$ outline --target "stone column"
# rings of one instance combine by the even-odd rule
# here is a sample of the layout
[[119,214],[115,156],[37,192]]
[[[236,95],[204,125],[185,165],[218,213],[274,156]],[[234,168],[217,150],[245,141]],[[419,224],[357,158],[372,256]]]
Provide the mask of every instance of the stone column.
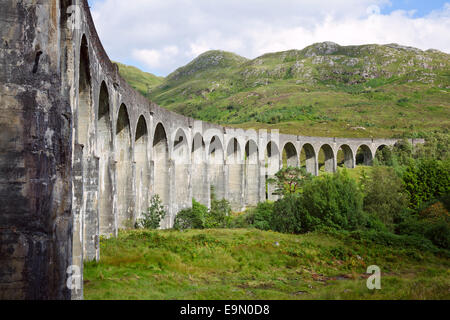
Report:
[[99,260],[99,226],[98,211],[99,165],[99,158],[95,157],[91,157],[84,161],[86,168],[84,176],[84,187],[83,194],[85,198],[84,232],[84,251],[83,256],[86,261]]
[[[84,194],[83,185],[83,170],[84,172],[83,164],[83,145],[75,144],[73,152],[72,180],[73,188],[73,199],[72,203],[73,217],[73,228],[72,251],[72,265],[79,268],[81,280],[83,284],[83,266],[84,232],[84,227],[83,192]],[[75,286],[72,290],[72,300],[79,300],[83,299],[83,288],[77,289]]]

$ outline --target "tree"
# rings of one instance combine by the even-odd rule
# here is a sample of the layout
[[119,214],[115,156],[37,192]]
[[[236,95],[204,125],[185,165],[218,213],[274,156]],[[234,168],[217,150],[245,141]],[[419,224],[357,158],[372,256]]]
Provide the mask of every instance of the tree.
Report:
[[276,189],[274,194],[279,195],[285,195],[299,193],[301,189],[305,182],[312,179],[312,175],[306,172],[305,168],[292,167],[288,167],[282,169],[275,174],[275,178],[269,178],[268,181],[269,184],[276,184]]
[[166,211],[158,194],[152,197],[150,202],[150,206],[145,213],[142,214],[142,218],[136,222],[136,228],[152,229],[156,229],[160,228],[160,223],[166,216]]
[[397,176],[392,168],[380,167],[374,167],[369,175],[367,175],[361,180],[361,184],[364,185],[364,210],[368,213],[380,219],[386,226],[392,230],[394,229],[394,224],[403,212],[407,209],[409,202],[409,198],[407,193],[404,188],[402,180]]

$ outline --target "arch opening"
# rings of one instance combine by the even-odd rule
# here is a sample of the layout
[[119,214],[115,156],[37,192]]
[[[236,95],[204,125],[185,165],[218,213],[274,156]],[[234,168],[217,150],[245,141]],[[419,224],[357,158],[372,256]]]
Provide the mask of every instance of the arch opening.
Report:
[[[168,142],[167,138],[166,131],[161,123],[158,123],[155,129],[153,138],[152,151],[152,159],[154,174],[154,194],[158,194],[167,211],[169,207],[170,195],[170,190],[169,165],[169,161]],[[162,227],[170,227],[167,218],[166,221],[162,223]]]
[[352,149],[347,145],[341,145],[338,151],[337,158],[337,163],[338,167],[353,168],[355,167],[355,165],[353,153]]
[[77,115],[77,130],[76,135],[78,144],[83,145],[84,147],[84,153],[87,154],[89,147],[88,143],[89,141],[89,133],[91,129],[92,107],[92,90],[90,69],[89,50],[87,41],[85,36],[83,35],[81,43],[80,51],[79,74],[79,97]]
[[361,145],[358,149],[356,155],[356,165],[358,165],[371,166],[373,163],[373,158],[372,153],[370,149],[367,145]]
[[201,134],[198,133],[193,137],[191,158],[192,164],[192,180],[193,198],[197,201],[209,207],[210,205],[210,190],[208,178],[208,169],[206,161],[206,149],[204,140]]
[[336,167],[335,162],[334,153],[330,145],[326,144],[320,148],[319,155],[319,170],[321,170],[325,172],[334,172],[336,171]]
[[148,128],[144,116],[140,116],[137,124],[135,136],[134,159],[135,157],[136,189],[136,218],[140,218],[147,209],[149,205],[150,181],[149,168],[148,145],[149,141]]
[[105,82],[102,82],[99,97],[98,109],[97,138],[97,146],[99,161],[99,230],[101,235],[109,235],[115,232],[115,221],[113,209],[113,186],[112,188],[113,174],[111,168],[110,161],[112,154],[112,129],[108,89]]
[[299,165],[299,157],[296,149],[293,143],[289,142],[287,143],[286,143],[283,149],[282,159],[283,165],[284,168],[289,167],[298,167]]
[[241,211],[243,208],[243,167],[241,157],[241,152],[239,144],[237,139],[233,138],[229,143],[227,149],[227,156],[228,178],[228,199],[234,211]]
[[117,176],[117,206],[118,228],[126,228],[128,224],[134,220],[133,213],[133,206],[134,200],[132,197],[133,184],[132,171],[132,155],[131,132],[129,117],[126,105],[122,104],[119,109],[116,127],[116,144],[117,152],[116,156]]
[[224,152],[223,147],[221,141],[218,136],[211,137],[209,148],[209,168],[210,184],[213,189],[214,194],[217,199],[225,199],[225,190],[224,167]]
[[269,178],[274,178],[276,173],[279,171],[280,161],[280,154],[278,146],[271,140],[267,145],[265,152],[265,165],[266,169],[265,180],[265,188],[266,200],[275,201],[278,197],[274,194],[276,187],[273,185],[267,182]]
[[189,150],[188,141],[185,133],[182,129],[178,129],[175,135],[173,146],[173,150],[172,157],[174,161],[175,169],[175,193],[176,201],[172,204],[175,213],[177,213],[181,210],[190,206],[191,204],[190,194],[189,187],[190,182],[189,179]]
[[254,206],[258,205],[259,199],[260,171],[258,157],[258,146],[252,139],[246,143],[245,152],[245,170],[244,168],[245,176],[245,207]]
[[311,144],[304,144],[302,148],[300,158],[301,167],[306,169],[307,172],[313,175],[317,175],[319,173],[317,172],[318,166],[316,156],[314,148]]
[[377,164],[381,165],[392,166],[393,164],[392,148],[386,145],[382,145],[377,148],[377,150],[375,156],[375,160]]

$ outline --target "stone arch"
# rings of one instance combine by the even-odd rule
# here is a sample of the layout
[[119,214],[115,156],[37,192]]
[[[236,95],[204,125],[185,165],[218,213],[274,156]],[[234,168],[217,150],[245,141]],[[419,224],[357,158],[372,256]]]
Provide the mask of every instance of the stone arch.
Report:
[[243,169],[241,157],[241,151],[238,139],[234,138],[229,141],[227,148],[227,158],[228,180],[228,184],[227,188],[228,192],[228,198],[234,211],[238,211],[242,210],[243,190]]
[[290,167],[288,166],[294,167],[298,167],[299,165],[299,156],[297,152],[297,150],[293,143],[289,142],[287,142],[284,146],[282,155],[283,167]]
[[380,163],[384,165],[391,165],[392,163],[392,152],[391,154],[392,148],[385,144],[381,144],[383,145],[378,146],[375,153],[375,157],[374,161],[376,158],[377,163]]
[[280,163],[280,152],[278,147],[276,143],[270,140],[267,144],[265,151],[265,161],[266,173],[265,177],[266,185],[265,189],[266,199],[267,200],[273,201],[277,199],[277,196],[273,194],[275,191],[275,186],[267,183],[267,179],[275,177],[275,174],[279,171]]
[[308,173],[315,175],[319,174],[318,173],[318,166],[316,154],[314,147],[311,144],[307,143],[302,146],[302,148],[300,158],[301,167],[304,167]]
[[364,144],[358,147],[356,154],[356,165],[360,165],[371,166],[373,163],[373,157],[371,149],[366,145]]
[[127,223],[132,222],[134,218],[133,215],[133,205],[134,200],[132,197],[133,184],[132,171],[132,145],[131,141],[132,137],[129,115],[125,104],[121,104],[118,114],[116,128],[116,149],[117,185],[116,187],[117,191],[117,208],[118,224],[119,228],[123,228],[127,226]]
[[258,146],[254,140],[250,140],[246,143],[245,150],[245,166],[244,170],[245,184],[244,191],[245,189],[245,206],[257,206],[259,199],[259,185],[260,176],[258,150]]
[[79,72],[78,88],[79,90],[78,99],[77,122],[77,126],[76,135],[77,143],[84,146],[84,154],[87,154],[89,149],[89,135],[91,123],[93,107],[92,102],[92,87],[90,69],[89,49],[87,40],[85,35],[82,36],[80,49]]
[[153,137],[152,150],[152,156],[154,184],[154,193],[159,195],[164,206],[168,211],[170,200],[170,188],[169,165],[169,154],[168,141],[166,131],[162,123],[158,123],[155,128]]
[[353,152],[350,146],[346,144],[339,146],[337,157],[337,162],[338,166],[343,166],[347,168],[354,168],[355,166],[355,162]]
[[191,197],[189,189],[189,183],[190,185],[189,176],[190,178],[189,171],[190,159],[189,144],[187,136],[185,132],[181,127],[175,133],[173,147],[172,158],[174,161],[175,171],[174,178],[175,190],[173,190],[175,197],[175,201],[172,203],[174,212],[177,213],[181,210],[191,205]]
[[210,184],[214,189],[214,193],[217,199],[225,199],[225,194],[224,163],[225,165],[224,156],[224,151],[222,143],[218,136],[212,136],[209,146],[209,168]]
[[321,164],[323,158],[323,168],[325,172],[335,172],[336,170],[336,164],[334,152],[331,146],[327,144],[325,144],[321,146],[319,153],[319,164]]
[[147,122],[142,114],[138,120],[136,128],[134,151],[136,182],[136,202],[135,200],[136,208],[136,217],[139,218],[147,210],[149,203],[150,179],[149,171],[150,173],[148,152],[149,138]]
[[191,160],[192,162],[192,180],[193,198],[204,205],[210,206],[210,191],[209,187],[206,157],[206,150],[205,143],[203,137],[200,133],[195,133],[192,144]]
[[101,235],[108,235],[114,233],[116,225],[113,208],[113,172],[111,169],[111,161],[113,146],[110,100],[107,86],[104,80],[101,85],[98,101],[97,143],[97,153],[99,160],[99,230]]

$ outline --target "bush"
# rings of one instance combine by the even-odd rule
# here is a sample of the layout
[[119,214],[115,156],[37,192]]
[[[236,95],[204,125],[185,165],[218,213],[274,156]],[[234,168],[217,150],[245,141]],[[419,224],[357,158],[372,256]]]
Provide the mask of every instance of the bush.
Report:
[[348,230],[355,230],[365,226],[367,220],[363,210],[363,196],[356,184],[345,172],[332,175],[328,175],[305,182],[301,194],[290,194],[277,201],[274,206],[270,227],[275,231],[289,233],[303,233],[325,228]]
[[[396,233],[404,235],[418,236],[423,237],[429,240],[437,247],[443,249],[450,250],[450,219],[446,211],[445,214],[440,216],[419,214],[409,215],[405,215],[402,221],[396,226]],[[437,204],[432,204],[427,210]]]
[[205,219],[208,211],[207,207],[201,204],[193,199],[192,204],[192,208],[184,209],[178,213],[175,219],[174,225],[174,229],[178,230],[195,229],[204,229]]
[[224,200],[217,200],[213,197],[210,210],[205,206],[193,199],[192,208],[185,209],[179,212],[175,218],[174,229],[181,230],[191,229],[218,228],[225,228],[230,226],[231,222],[231,207],[228,201]]
[[355,230],[364,226],[366,221],[365,215],[363,211],[363,196],[355,181],[349,177],[345,171],[331,175],[327,175],[320,178],[316,179],[305,185],[301,199],[300,215],[302,232],[307,232],[312,231],[321,226],[347,230]]
[[403,180],[405,184],[406,191],[408,192],[410,199],[410,207],[417,210],[423,203],[435,199],[439,199],[448,195],[450,191],[450,160],[445,161],[429,160],[421,160],[410,164],[406,169],[403,175]]
[[211,209],[207,213],[205,219],[205,223],[204,228],[226,228],[230,226],[231,222],[231,207],[228,201],[224,199],[220,200],[216,200],[214,195],[211,202]]
[[408,247],[433,252],[437,252],[438,250],[431,241],[427,239],[420,235],[399,235],[386,231],[364,230],[358,230],[351,233],[350,235],[353,239],[366,241],[386,246],[396,247],[403,248]]
[[408,194],[406,192],[402,180],[397,176],[392,168],[378,167],[374,167],[369,176],[366,176],[360,181],[364,191],[364,211],[370,215],[375,216],[390,229],[393,230],[395,221],[396,223],[400,215],[407,210],[409,202]]
[[232,217],[231,216],[232,209],[230,204],[226,199],[218,200],[216,197],[215,191],[213,185],[211,188],[211,208],[207,213],[205,217],[205,222],[204,227],[209,229],[214,228],[226,228],[231,226]]
[[274,210],[274,204],[271,202],[266,201],[268,202],[263,202],[258,204],[256,208],[252,209],[253,213],[253,221],[252,226],[258,229],[266,231],[271,229],[270,224],[270,220],[271,222]]
[[160,223],[166,216],[166,212],[163,205],[159,195],[154,195],[150,202],[150,206],[145,213],[142,214],[142,218],[137,221],[135,227],[137,228],[152,229],[156,229],[160,228]]

